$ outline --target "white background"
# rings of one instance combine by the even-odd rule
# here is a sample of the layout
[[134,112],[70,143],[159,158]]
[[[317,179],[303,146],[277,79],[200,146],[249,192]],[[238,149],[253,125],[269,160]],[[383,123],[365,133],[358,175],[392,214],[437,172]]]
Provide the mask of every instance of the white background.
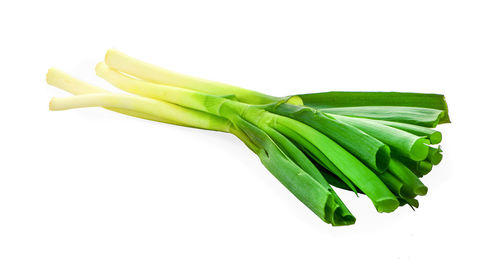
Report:
[[[499,220],[498,215],[499,170],[498,118],[500,79],[500,5],[495,1],[276,1],[120,1],[6,1],[0,9],[1,126],[0,137],[0,265],[388,265],[418,265],[464,263],[479,265],[498,265]],[[96,77],[93,70],[109,48],[116,48],[135,57],[184,73],[229,83],[279,96],[290,94],[331,90],[389,90],[444,93],[448,101],[452,123],[440,127],[444,135],[445,160],[422,180],[430,187],[428,195],[420,199],[421,206],[416,212],[404,207],[391,214],[378,214],[367,198],[338,191],[357,219],[357,224],[347,227],[332,227],[324,223],[297,200],[261,165],[257,157],[232,135],[166,125],[124,116],[98,108],[49,113],[48,104],[51,97],[68,95],[44,82],[48,67],[57,67],[89,82],[109,88],[108,84]]]

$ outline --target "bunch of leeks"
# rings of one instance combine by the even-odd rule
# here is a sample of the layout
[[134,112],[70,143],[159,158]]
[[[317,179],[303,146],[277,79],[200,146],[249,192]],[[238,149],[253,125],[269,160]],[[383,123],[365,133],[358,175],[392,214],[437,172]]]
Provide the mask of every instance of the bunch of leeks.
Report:
[[226,84],[196,78],[172,72],[130,57],[116,50],[108,50],[104,61],[95,66],[97,75],[118,88],[131,94],[112,93],[76,79],[57,69],[50,69],[47,75],[47,83],[72,93],[76,96],[51,99],[50,110],[61,110],[85,107],[101,107],[131,116],[177,125],[231,133],[237,137],[259,157],[262,163],[281,183],[322,220],[333,225],[349,225],[355,223],[355,219],[331,186],[364,194],[368,197],[378,212],[393,212],[397,207],[408,204],[412,208],[419,207],[417,197],[427,194],[427,187],[419,180],[442,160],[442,150],[438,145],[442,137],[440,132],[434,129],[438,124],[450,122],[444,95],[415,93],[381,92],[330,92],[276,97]]

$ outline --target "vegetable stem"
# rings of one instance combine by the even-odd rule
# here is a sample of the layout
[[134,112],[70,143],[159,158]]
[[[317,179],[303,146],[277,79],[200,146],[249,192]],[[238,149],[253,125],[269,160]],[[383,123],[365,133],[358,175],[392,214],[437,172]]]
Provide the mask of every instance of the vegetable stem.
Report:
[[105,59],[105,63],[112,68],[117,70],[151,82],[178,87],[182,87],[188,89],[192,89],[197,91],[220,96],[234,94],[239,101],[247,103],[259,104],[270,103],[277,100],[279,98],[268,95],[245,89],[235,86],[222,83],[197,78],[173,72],[136,59],[126,55],[114,49],[110,49],[106,54]]

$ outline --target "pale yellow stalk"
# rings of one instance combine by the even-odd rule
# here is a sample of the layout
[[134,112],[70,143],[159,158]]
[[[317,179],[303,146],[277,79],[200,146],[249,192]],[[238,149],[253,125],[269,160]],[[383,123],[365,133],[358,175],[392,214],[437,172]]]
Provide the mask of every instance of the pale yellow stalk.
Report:
[[110,49],[106,54],[105,59],[106,64],[113,69],[150,82],[189,89],[208,94],[220,96],[233,95],[241,102],[258,104],[270,103],[280,99],[279,98],[231,85],[213,81],[202,79],[181,74],[153,65],[131,57],[114,49]]
[[231,125],[228,120],[223,120],[218,117],[205,113],[153,99],[132,95],[105,93],[93,93],[75,96],[65,97],[56,97],[52,98],[49,105],[49,109],[54,111],[71,109],[75,108],[92,107],[97,107],[116,108],[135,111],[141,113],[152,114],[150,115],[168,120],[181,125],[184,121],[188,121],[188,124],[193,127],[229,132]]
[[101,88],[89,84],[73,77],[58,69],[50,68],[47,74],[47,83],[76,95],[83,95],[92,94],[92,97],[86,97],[73,99],[59,98],[54,98],[51,102],[50,106],[51,110],[56,110],[83,107],[93,107],[97,106],[104,107],[110,110],[140,118],[166,123],[219,131],[229,132],[231,125],[228,120],[215,116],[173,104],[146,98],[139,96],[114,94]]

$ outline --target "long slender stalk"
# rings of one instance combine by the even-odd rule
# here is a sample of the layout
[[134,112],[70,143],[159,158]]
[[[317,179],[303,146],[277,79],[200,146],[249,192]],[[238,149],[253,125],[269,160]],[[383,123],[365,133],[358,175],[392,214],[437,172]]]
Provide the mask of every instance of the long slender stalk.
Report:
[[260,104],[273,102],[279,99],[278,98],[268,95],[245,89],[235,86],[222,83],[197,78],[173,72],[136,59],[128,56],[114,49],[110,49],[106,54],[105,59],[105,63],[112,68],[125,73],[129,74],[147,81],[173,86],[196,90],[197,91],[220,96],[234,94],[239,101],[247,103]]
[[[77,79],[58,69],[54,68],[50,68],[47,73],[46,78],[47,83],[51,85],[66,91],[75,95],[87,94],[98,93],[112,93],[110,92]],[[175,124],[173,121],[169,121],[162,118],[153,116],[149,114],[145,114],[130,110],[115,108],[106,108],[108,109],[123,114],[145,119],[161,122]]]
[[[156,116],[150,113],[146,113],[140,112],[136,109],[128,109],[112,107],[105,107],[106,109],[127,115],[149,120],[171,124],[204,129],[228,132],[229,121],[223,118],[213,116],[207,113],[205,113],[179,106],[173,106],[172,104],[166,103],[169,108],[176,111],[170,115]],[[101,94],[106,93],[110,94],[112,93],[101,88],[87,83],[75,78],[64,72],[55,68],[51,68],[47,73],[46,78],[47,83],[51,85],[66,91],[75,95],[90,94]],[[172,116],[177,112],[187,114],[191,114],[192,117],[201,116],[197,119],[183,120],[176,116]],[[210,128],[202,127],[200,123],[190,123],[190,121],[199,121],[206,118],[213,123]],[[149,99],[141,97],[136,97],[140,100],[148,101]]]
[[[231,100],[200,93],[187,89],[163,85],[147,82],[129,77],[124,75],[109,68],[105,63],[102,62],[96,65],[96,74],[117,87],[121,89],[134,94],[165,101],[190,108],[206,112],[210,112],[209,109],[215,109],[215,115],[218,115],[218,110],[223,103]],[[207,101],[214,100],[212,104]]]
[[85,94],[77,96],[69,97],[53,98],[50,102],[49,106],[50,110],[64,110],[76,108],[91,107],[103,107],[134,111],[138,113],[149,114],[153,116],[180,124],[188,122],[192,127],[229,132],[231,127],[231,123],[225,119],[205,113],[183,107],[173,104],[152,99],[133,95],[102,93],[93,93],[91,94]]

